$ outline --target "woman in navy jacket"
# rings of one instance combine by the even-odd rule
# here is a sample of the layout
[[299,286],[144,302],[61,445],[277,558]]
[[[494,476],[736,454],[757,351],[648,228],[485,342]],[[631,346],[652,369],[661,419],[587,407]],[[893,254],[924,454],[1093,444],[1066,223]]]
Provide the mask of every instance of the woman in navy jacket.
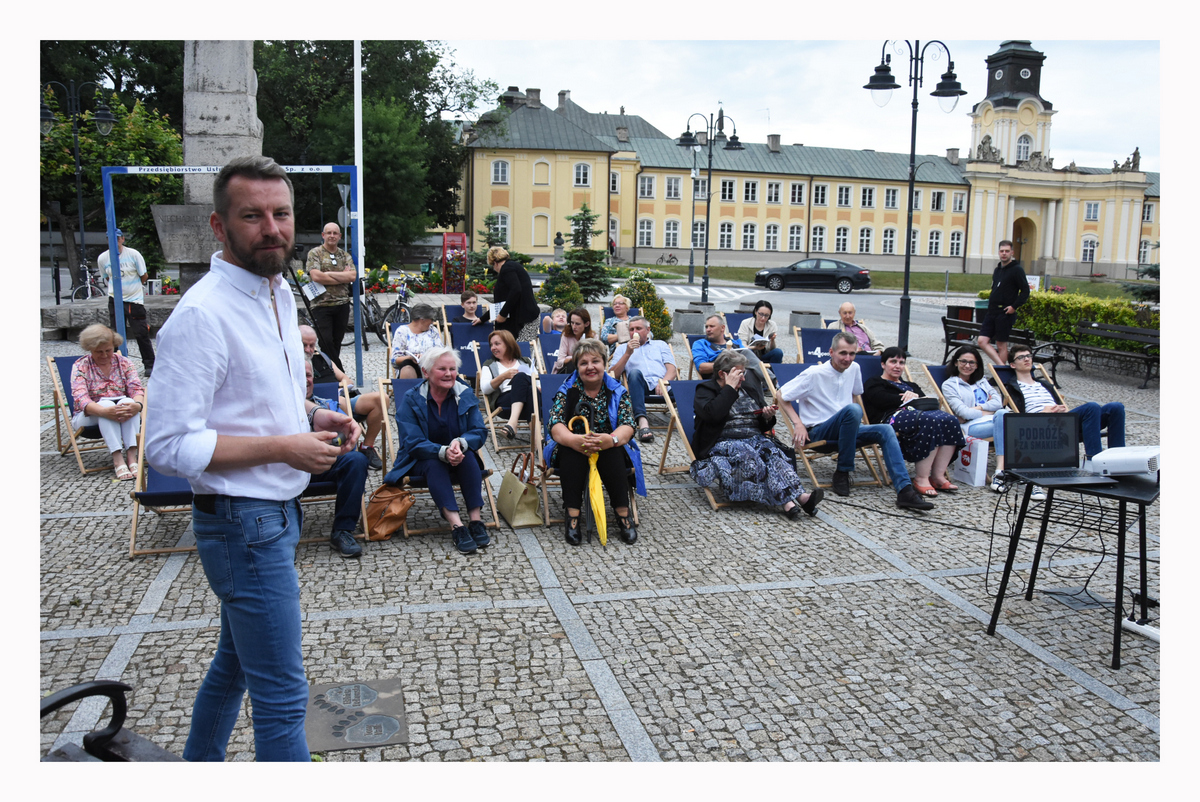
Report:
[[[398,485],[406,475],[425,478],[432,497],[451,527],[454,546],[466,555],[490,544],[490,538],[481,517],[483,466],[475,451],[483,446],[486,435],[486,425],[480,412],[478,399],[467,386],[457,381],[461,360],[456,349],[435,346],[421,356],[421,367],[426,380],[405,394],[398,405],[396,417],[399,439],[399,447],[393,468],[384,478],[385,484]],[[454,492],[454,484],[460,485],[468,510],[469,524],[463,525]]]

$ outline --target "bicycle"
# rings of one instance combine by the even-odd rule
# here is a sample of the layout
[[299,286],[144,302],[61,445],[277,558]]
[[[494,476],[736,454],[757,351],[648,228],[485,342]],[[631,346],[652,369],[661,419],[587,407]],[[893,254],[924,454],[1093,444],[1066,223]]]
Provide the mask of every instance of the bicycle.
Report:
[[80,266],[81,282],[71,293],[71,300],[89,300],[102,297],[107,295],[107,288],[103,278],[100,274],[98,269],[85,260]]
[[659,257],[656,261],[656,265],[678,265],[678,259],[672,252]]
[[400,325],[405,325],[412,321],[408,301],[410,300],[407,285],[409,278],[407,274],[401,272],[397,279],[397,301],[385,312],[379,317],[379,327],[377,332],[382,339],[386,332]]

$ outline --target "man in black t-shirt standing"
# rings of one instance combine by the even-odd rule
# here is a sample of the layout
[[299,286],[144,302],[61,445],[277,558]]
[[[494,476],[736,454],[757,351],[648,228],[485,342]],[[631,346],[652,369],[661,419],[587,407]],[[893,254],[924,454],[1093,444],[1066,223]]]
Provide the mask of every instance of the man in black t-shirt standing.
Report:
[[[999,243],[998,250],[1000,261],[994,270],[988,308],[978,339],[978,347],[997,365],[1007,365],[1008,338],[1016,318],[1016,310],[1029,298],[1029,285],[1020,262],[1013,260],[1013,246],[1012,241],[1004,240]],[[997,344],[997,349],[990,346],[993,339]]]

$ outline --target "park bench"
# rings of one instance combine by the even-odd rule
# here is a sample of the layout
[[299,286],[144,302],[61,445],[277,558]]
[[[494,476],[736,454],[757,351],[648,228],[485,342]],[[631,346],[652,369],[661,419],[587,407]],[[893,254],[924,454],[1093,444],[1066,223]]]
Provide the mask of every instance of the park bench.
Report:
[[[945,364],[953,350],[965,344],[974,344],[982,326],[979,322],[943,317],[942,321],[944,333],[945,348],[942,363]],[[1048,347],[1048,343],[1038,345],[1031,330],[1012,328],[1007,341],[1010,347],[1014,345],[1025,345],[1033,351],[1035,361],[1043,363],[1049,362],[1054,368],[1052,356],[1038,352],[1040,348]]]
[[112,717],[106,727],[83,735],[83,750],[71,743],[54,750],[43,758],[43,762],[72,762],[100,760],[106,762],[166,762],[181,761],[181,758],[141,736],[124,729],[127,707],[125,694],[133,689],[124,683],[108,680],[93,680],[73,686],[41,699],[40,714],[42,718],[67,704],[93,696],[107,696],[112,704]]
[[[1144,381],[1139,389],[1146,389],[1150,378],[1157,378],[1156,371],[1159,365],[1160,335],[1159,330],[1118,325],[1086,320],[1080,320],[1071,331],[1056,331],[1052,336],[1052,373],[1059,361],[1070,360],[1077,370],[1081,370],[1079,355],[1085,353],[1108,357],[1125,357],[1143,362],[1146,370]],[[1098,337],[1115,341],[1134,343],[1142,346],[1140,351],[1127,351],[1099,345],[1088,344],[1081,341],[1085,337]]]

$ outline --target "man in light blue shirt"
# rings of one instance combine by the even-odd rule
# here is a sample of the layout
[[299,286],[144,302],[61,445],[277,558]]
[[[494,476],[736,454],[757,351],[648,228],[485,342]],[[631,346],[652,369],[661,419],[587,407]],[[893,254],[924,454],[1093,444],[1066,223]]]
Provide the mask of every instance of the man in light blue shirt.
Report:
[[730,346],[744,354],[748,361],[747,368],[756,372],[760,380],[765,381],[762,362],[752,349],[744,348],[739,336],[727,334],[723,316],[718,314],[714,314],[705,319],[705,335],[703,339],[698,339],[693,343],[691,351],[694,365],[701,378],[707,379],[712,377],[712,363],[721,351]]
[[[149,280],[145,259],[138,251],[125,245],[125,235],[121,229],[116,229],[123,300],[123,311],[127,338],[136,340],[143,363],[144,375],[150,378],[155,360],[155,355],[150,334],[146,309],[144,305],[144,294],[143,285]],[[106,250],[97,258],[97,265],[108,281],[109,327],[116,331],[115,304],[115,286],[112,279],[110,251]]]
[[654,392],[661,378],[671,382],[677,377],[678,372],[670,345],[661,341],[654,340],[646,317],[636,316],[629,319],[630,341],[616,347],[611,368],[615,377],[619,379],[623,373],[627,373],[630,399],[638,426],[637,438],[642,442],[653,442],[653,434],[650,429],[645,407],[645,396]]

